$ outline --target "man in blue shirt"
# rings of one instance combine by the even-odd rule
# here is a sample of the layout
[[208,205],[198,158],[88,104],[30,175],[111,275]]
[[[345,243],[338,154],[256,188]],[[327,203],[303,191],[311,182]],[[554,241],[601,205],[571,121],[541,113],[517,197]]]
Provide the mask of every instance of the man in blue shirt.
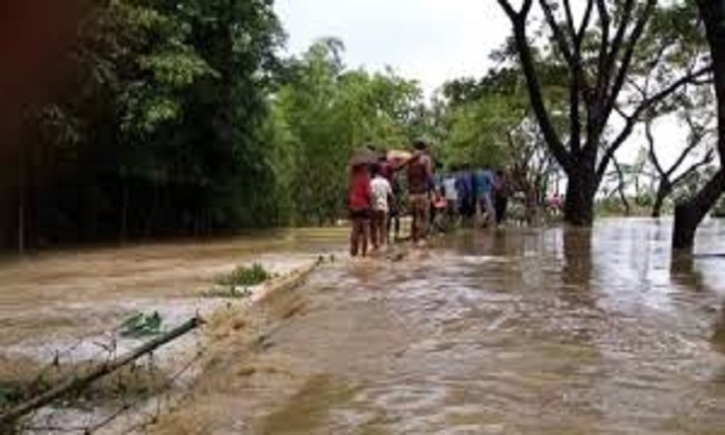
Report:
[[483,219],[483,224],[487,226],[496,222],[496,214],[492,197],[494,182],[494,175],[492,171],[485,169],[480,169],[474,172],[474,180],[477,204],[477,211]]
[[475,215],[475,193],[473,187],[473,182],[472,175],[467,166],[462,166],[460,171],[456,175],[456,189],[458,193],[459,205],[461,216],[467,220],[471,218]]

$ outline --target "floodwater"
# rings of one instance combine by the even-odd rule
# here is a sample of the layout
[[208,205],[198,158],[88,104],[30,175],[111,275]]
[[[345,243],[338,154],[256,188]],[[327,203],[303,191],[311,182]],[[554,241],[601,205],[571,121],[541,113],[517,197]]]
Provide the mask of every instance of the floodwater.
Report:
[[[62,341],[66,338],[92,335],[109,329],[109,319],[119,322],[126,316],[139,310],[185,308],[172,316],[189,318],[197,309],[214,302],[199,298],[202,292],[208,289],[217,277],[231,271],[237,265],[258,262],[273,270],[284,272],[314,257],[315,252],[326,249],[332,243],[339,243],[339,237],[331,239],[330,231],[306,230],[302,232],[285,232],[263,236],[202,242],[164,243],[145,245],[130,245],[126,247],[45,253],[19,261],[6,261],[0,265],[0,326],[3,332],[0,336],[0,347],[5,349],[15,346],[22,346],[33,339]],[[51,358],[54,351],[64,349],[48,345]]]
[[[632,219],[599,221],[593,231],[512,228],[495,232],[463,232],[436,239],[426,251],[399,251],[396,255],[360,262],[338,261],[318,269],[304,286],[269,298],[256,307],[237,315],[250,317],[221,336],[187,403],[163,418],[151,431],[160,434],[457,434],[725,434],[725,255],[725,225],[711,220],[698,234],[698,257],[693,261],[673,260],[669,251],[671,223]],[[237,255],[293,255],[345,252],[343,231],[334,236],[285,242],[275,239],[241,249],[239,240],[201,247],[135,247],[129,250],[84,254],[73,270],[69,263],[47,259],[34,267],[16,266],[4,277],[6,289],[22,288],[31,293],[33,278],[48,276],[55,286],[41,285],[47,297],[62,289],[59,304],[72,302],[74,293],[90,297],[94,273],[113,275],[107,298],[157,291],[167,296],[184,295],[216,264],[233,262]],[[16,311],[27,308],[23,298],[1,294],[0,305],[14,303]],[[80,288],[69,285],[77,275]]]
[[[591,233],[560,229],[510,229],[498,232],[462,233],[437,240],[427,253],[412,253],[399,261],[376,260],[359,263],[337,263],[316,272],[308,284],[260,308],[270,318],[256,341],[241,334],[228,340],[200,380],[194,398],[156,427],[156,433],[201,434],[682,434],[725,434],[725,259],[709,254],[691,262],[671,261],[669,249],[670,224],[643,220],[602,220]],[[698,252],[716,254],[725,239],[725,226],[711,221],[700,233]],[[284,310],[285,305],[294,304],[295,310]]]

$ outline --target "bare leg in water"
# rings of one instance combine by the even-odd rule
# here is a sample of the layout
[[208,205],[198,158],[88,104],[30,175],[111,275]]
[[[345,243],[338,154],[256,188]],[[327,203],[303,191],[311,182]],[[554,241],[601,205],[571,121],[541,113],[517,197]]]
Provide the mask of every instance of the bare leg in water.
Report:
[[369,220],[361,217],[353,218],[351,235],[350,246],[350,253],[352,257],[357,257],[359,253],[363,257],[367,256],[369,232]]

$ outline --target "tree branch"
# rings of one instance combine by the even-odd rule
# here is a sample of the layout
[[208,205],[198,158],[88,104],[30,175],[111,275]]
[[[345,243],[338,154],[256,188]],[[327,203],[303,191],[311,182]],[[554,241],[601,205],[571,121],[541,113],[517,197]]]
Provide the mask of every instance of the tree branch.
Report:
[[621,202],[625,208],[625,214],[628,215],[631,213],[631,207],[624,191],[625,185],[624,175],[621,167],[617,159],[613,155],[612,160],[619,179],[619,183],[617,189],[619,193]]
[[[579,34],[575,31],[573,15],[569,0],[564,0],[564,4],[567,24],[572,42],[571,46],[555,17],[551,6],[547,0],[539,0],[547,22],[553,33],[560,50],[569,66],[570,74],[569,99],[570,147],[572,153],[576,155],[581,151],[581,133],[582,129],[580,109],[581,97],[582,92],[588,94],[588,85],[582,66],[581,45],[582,39],[578,38]],[[593,4],[593,0],[589,0],[589,4],[582,22],[582,29],[586,29]]]
[[[600,55],[604,55],[604,59],[600,59],[602,68],[599,73],[601,80],[598,97],[603,101],[608,93],[610,82],[619,52],[621,50],[634,7],[635,0],[626,0],[620,23],[614,38],[611,44],[611,48],[608,48],[608,41],[603,41],[604,46]],[[606,11],[606,1],[600,0],[601,5],[599,9]],[[605,15],[609,16],[607,11]],[[610,19],[607,20],[611,23]]]
[[597,172],[598,179],[601,180],[612,157],[616,151],[626,140],[630,136],[643,113],[669,96],[676,91],[682,86],[703,75],[710,73],[712,66],[707,66],[696,71],[685,75],[662,90],[649,98],[642,101],[632,115],[622,114],[626,121],[625,126],[618,136],[607,149],[599,165]]
[[[540,5],[545,16],[547,22],[552,31],[558,46],[567,63],[572,67],[573,65],[573,58],[572,49],[569,44],[564,33],[562,32],[561,28],[557,22],[550,5],[547,0],[539,0]],[[571,10],[567,12],[571,15]]]
[[540,83],[536,72],[536,68],[530,46],[526,36],[525,19],[518,18],[513,22],[514,26],[514,35],[523,71],[526,78],[527,87],[532,107],[547,144],[561,166],[567,170],[571,167],[571,158],[554,127],[544,102]]
[[607,54],[609,43],[609,36],[611,24],[611,19],[606,4],[606,0],[597,0],[596,2],[598,14],[601,22],[601,38],[598,59],[598,70],[596,88],[596,100],[602,100],[604,87],[605,69],[607,65]]
[[512,21],[516,18],[517,18],[518,14],[507,0],[498,0],[498,2],[504,11],[509,17]]
[[574,22],[573,15],[570,3],[570,0],[563,0],[563,4],[564,6],[567,23],[568,32],[573,41],[575,39],[577,34],[575,30],[575,26]]
[[591,19],[592,14],[594,6],[594,0],[588,0],[588,1],[582,21],[579,28],[577,32],[574,36],[575,41],[575,45],[581,46],[582,42]]
[[691,175],[703,167],[710,164],[714,159],[714,149],[710,149],[702,159],[696,163],[692,164],[686,171],[674,179],[670,184],[674,187],[679,185]]
[[650,159],[655,167],[659,177],[663,179],[667,179],[669,178],[668,174],[664,170],[656,154],[655,149],[655,143],[654,136],[652,130],[652,120],[648,118],[645,122],[645,135],[649,145],[648,150]]
[[517,21],[526,19],[533,3],[533,0],[524,0],[520,11],[517,12],[513,7],[508,0],[498,0],[498,2],[505,12],[508,15],[512,22],[516,23]]
[[691,135],[688,141],[688,145],[682,152],[676,161],[667,172],[668,177],[672,176],[683,163],[689,154],[700,145],[705,135],[703,132],[698,132],[698,127],[694,123],[689,113],[686,113],[685,117],[689,127],[691,130]]
[[629,71],[636,47],[654,10],[657,0],[648,0],[645,9],[637,21],[634,29],[629,37],[628,43],[618,71],[605,104],[602,115],[604,125],[610,115],[627,77]]

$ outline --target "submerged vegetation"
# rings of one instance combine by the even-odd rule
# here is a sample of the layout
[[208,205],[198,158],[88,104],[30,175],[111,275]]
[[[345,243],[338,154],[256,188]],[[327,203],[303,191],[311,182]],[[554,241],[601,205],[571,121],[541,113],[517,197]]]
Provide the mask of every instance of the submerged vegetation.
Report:
[[218,285],[230,287],[244,286],[248,287],[258,285],[271,278],[274,276],[261,265],[255,262],[252,266],[238,266],[229,274],[221,277],[216,280]]
[[266,270],[261,264],[255,263],[251,266],[238,266],[231,273],[218,277],[215,281],[215,286],[212,288],[203,292],[203,296],[215,298],[245,298],[251,295],[251,287],[261,284],[278,276]]

